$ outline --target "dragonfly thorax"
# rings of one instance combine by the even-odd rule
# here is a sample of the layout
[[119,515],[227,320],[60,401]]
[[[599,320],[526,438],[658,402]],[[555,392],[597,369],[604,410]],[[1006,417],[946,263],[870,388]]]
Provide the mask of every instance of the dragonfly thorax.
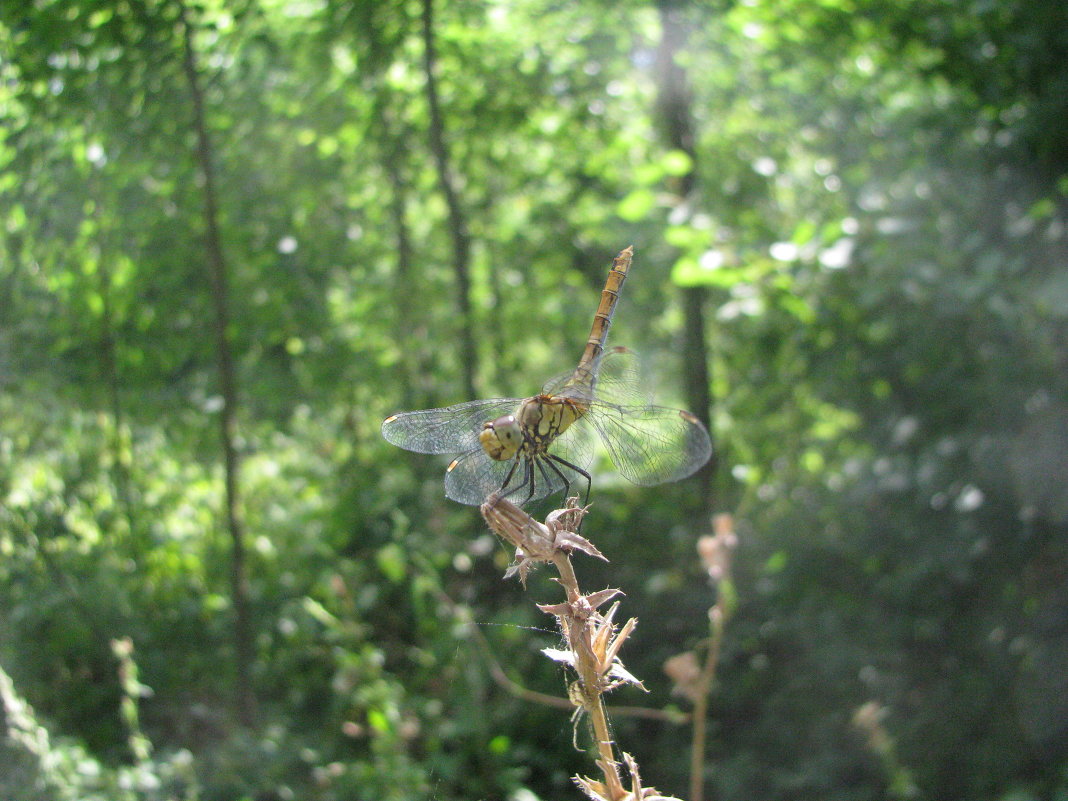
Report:
[[484,424],[479,436],[480,445],[493,460],[502,461],[512,459],[520,452],[530,455],[542,452],[573,423],[587,411],[588,407],[571,398],[563,398],[543,394],[524,400],[515,415],[506,415]]

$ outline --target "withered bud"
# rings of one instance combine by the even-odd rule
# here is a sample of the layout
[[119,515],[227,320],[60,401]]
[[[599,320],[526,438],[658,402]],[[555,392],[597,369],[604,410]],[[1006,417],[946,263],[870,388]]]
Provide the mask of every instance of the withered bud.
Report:
[[881,725],[886,715],[887,710],[875,701],[868,701],[855,710],[852,721],[854,725],[865,730],[870,731],[875,729]]
[[734,525],[733,516],[729,513],[721,513],[713,516],[713,530],[716,535],[733,535],[734,531]]
[[538,562],[550,562],[557,551],[580,551],[607,561],[593,544],[576,533],[583,516],[587,513],[589,507],[577,507],[577,498],[569,498],[565,508],[556,510],[549,514],[544,525],[536,520],[512,502],[495,493],[486,499],[480,510],[489,527],[500,537],[516,547],[515,561],[505,574],[506,578],[516,575],[525,583],[526,576],[533,565]]
[[589,669],[598,677],[598,691],[605,692],[623,684],[633,684],[645,691],[642,682],[627,671],[618,657],[619,651],[636,626],[638,620],[631,618],[618,631],[612,622],[618,607],[618,601],[603,616],[596,611],[598,607],[620,593],[617,589],[607,589],[589,595],[581,596],[573,601],[549,605],[538,605],[539,610],[557,617],[569,647],[565,649],[543,649],[543,653],[553,660],[577,667],[580,659],[588,660]]
[[556,532],[577,532],[584,516],[588,513],[589,507],[579,507],[577,497],[568,497],[564,508],[555,510],[546,517],[546,524]]
[[713,517],[713,525],[714,535],[706,535],[699,538],[697,545],[698,554],[703,566],[711,578],[717,581],[729,575],[730,569],[731,552],[737,546],[738,540],[733,527],[733,517],[729,514],[718,514]]
[[687,698],[692,701],[698,698],[701,669],[696,653],[688,651],[673,656],[666,660],[663,666],[664,673],[674,682],[673,693]]
[[852,721],[853,725],[866,734],[869,747],[877,753],[888,753],[893,747],[892,741],[883,721],[887,717],[888,710],[875,701],[868,701],[855,710]]
[[547,526],[537,521],[515,504],[494,493],[481,505],[480,510],[487,523],[494,532],[513,545],[531,556],[543,556],[550,559],[554,534]]

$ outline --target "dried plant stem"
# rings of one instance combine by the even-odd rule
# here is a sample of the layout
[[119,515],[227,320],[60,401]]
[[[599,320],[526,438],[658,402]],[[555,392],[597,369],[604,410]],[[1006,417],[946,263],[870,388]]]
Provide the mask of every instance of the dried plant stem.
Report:
[[734,530],[734,517],[729,514],[716,514],[712,519],[714,535],[701,536],[697,544],[698,554],[716,590],[716,602],[708,611],[710,634],[704,661],[687,694],[694,702],[690,773],[690,801],[702,801],[703,797],[709,699],[718,667],[726,622],[736,605],[736,597],[731,575],[732,552],[739,542]]
[[693,713],[689,801],[702,801],[704,785],[704,767],[707,736],[707,714],[711,689],[717,669],[723,636],[725,615],[721,607],[721,600],[710,611],[711,635],[708,648],[696,688]]
[[592,725],[594,742],[589,750],[604,778],[604,782],[583,776],[573,776],[574,783],[593,801],[637,801],[655,798],[672,801],[651,788],[643,788],[636,761],[627,752],[621,754],[629,778],[630,790],[624,788],[603,696],[607,692],[626,683],[644,688],[641,682],[627,671],[618,657],[619,650],[637,625],[633,617],[617,628],[613,621],[618,601],[602,614],[597,609],[622,593],[617,589],[609,588],[583,595],[569,557],[575,551],[607,561],[594,544],[577,533],[587,508],[579,507],[577,498],[569,498],[565,507],[550,513],[543,525],[512,503],[494,493],[481,507],[482,515],[493,531],[516,547],[516,560],[504,576],[517,575],[523,582],[534,563],[552,563],[556,568],[567,599],[562,603],[537,606],[540,610],[556,617],[567,643],[568,649],[542,649],[545,655],[574,669],[579,678],[569,686],[569,697],[579,713],[584,712]]
[[[625,793],[619,773],[606,710],[601,691],[601,680],[597,667],[597,660],[591,648],[587,647],[592,641],[591,620],[572,617],[567,621],[571,629],[568,633],[568,640],[574,648],[576,662],[575,667],[580,679],[580,691],[576,700],[580,701],[593,727],[596,752],[596,762],[602,770],[611,798],[622,798]],[[564,587],[569,605],[577,603],[581,597],[578,581],[568,554],[558,550],[552,560],[558,571],[560,584]]]

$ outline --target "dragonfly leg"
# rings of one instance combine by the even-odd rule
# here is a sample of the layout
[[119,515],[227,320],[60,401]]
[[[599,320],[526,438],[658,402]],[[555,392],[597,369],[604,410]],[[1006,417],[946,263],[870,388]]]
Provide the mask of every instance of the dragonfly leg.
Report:
[[584,500],[583,505],[588,505],[590,492],[592,487],[592,478],[589,473],[576,465],[569,462],[553,454],[547,454],[550,461],[550,466],[559,474],[564,478],[566,487],[565,496],[570,487],[570,484],[553,462],[563,465],[575,471],[585,479],[587,484],[587,488]]
[[[561,470],[552,462],[550,456],[550,460],[546,460],[550,469],[564,482],[564,494],[565,502],[570,490],[570,482]],[[539,466],[542,470],[543,475],[548,484],[549,480],[542,465],[541,461],[539,461]]]
[[524,504],[530,501],[535,493],[536,487],[535,477],[533,463],[533,459],[528,457],[526,461],[525,471],[526,479],[530,486],[530,490],[526,498],[523,502]]
[[[551,481],[549,476],[545,469],[544,460],[539,458],[537,461],[537,465],[538,469],[541,474],[544,481],[547,486],[551,487]],[[560,471],[555,469],[555,468],[550,461],[549,465],[559,476]],[[567,485],[566,477],[564,478],[565,486]]]
[[[518,505],[522,505],[530,500],[534,493],[534,482],[533,469],[530,458],[521,456],[516,459],[511,468],[501,489],[507,491],[503,493],[502,497],[506,498],[511,495],[513,495],[529,485],[531,489],[527,497]],[[524,462],[523,480],[510,489],[506,489],[511,481],[521,460]]]
[[[501,486],[502,491],[506,489],[511,481],[521,458],[517,457],[513,462]],[[523,485],[521,484],[517,487],[512,489],[508,494],[510,494]]]

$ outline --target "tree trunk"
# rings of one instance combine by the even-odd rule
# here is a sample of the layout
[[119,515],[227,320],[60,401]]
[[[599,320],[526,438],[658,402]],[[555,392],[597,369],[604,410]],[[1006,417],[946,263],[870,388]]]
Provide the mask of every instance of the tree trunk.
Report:
[[422,16],[424,51],[425,85],[430,118],[429,127],[430,145],[447,207],[453,247],[453,268],[458,296],[461,359],[465,392],[469,400],[477,398],[476,377],[478,373],[478,358],[473,329],[473,318],[470,299],[470,238],[451,168],[444,124],[439,101],[435,73],[436,57],[433,34],[433,0],[423,0]]
[[[691,170],[679,179],[678,192],[681,204],[690,201],[695,186],[697,159],[692,111],[692,97],[685,70],[678,64],[677,57],[685,43],[686,34],[672,0],[658,0],[657,4],[661,26],[661,38],[657,52],[657,89],[656,110],[665,143],[668,147],[686,152],[692,160]],[[704,314],[707,291],[704,287],[687,287],[682,290],[685,327],[683,356],[685,363],[685,387],[689,408],[711,430],[711,398]],[[702,801],[704,788],[704,764],[707,721],[704,715],[695,715],[691,742],[690,801]],[[712,514],[712,485],[716,460],[714,456],[695,476],[700,486],[700,516],[706,520]]]
[[397,123],[392,112],[394,101],[392,94],[385,86],[379,85],[373,107],[376,130],[382,156],[383,167],[391,190],[390,213],[394,231],[396,264],[394,287],[395,311],[394,325],[400,349],[402,408],[411,410],[419,405],[424,393],[416,390],[425,387],[425,379],[420,372],[422,347],[420,343],[426,339],[427,334],[423,317],[416,309],[418,294],[415,290],[419,277],[414,273],[415,259],[410,226],[407,219],[408,210],[408,184],[404,170],[406,140],[403,125]]
[[[656,112],[664,142],[668,147],[688,153],[693,165],[690,171],[679,178],[677,194],[681,202],[687,202],[695,188],[697,159],[690,87],[685,70],[677,63],[677,57],[685,43],[686,34],[672,0],[658,0],[657,4],[661,25],[661,35],[656,58],[657,93]],[[685,327],[683,348],[685,388],[688,407],[711,432],[711,415],[712,405],[709,360],[705,329],[705,308],[708,290],[704,287],[687,287],[682,290]],[[706,520],[713,510],[713,480],[717,460],[714,452],[712,458],[695,476],[700,488],[700,514]]]
[[199,82],[193,40],[193,30],[184,1],[178,3],[184,38],[184,70],[189,86],[193,109],[193,119],[197,141],[196,158],[203,177],[206,262],[215,313],[214,330],[218,373],[222,398],[220,421],[225,474],[225,508],[227,525],[231,538],[231,591],[234,610],[235,688],[235,699],[238,717],[246,726],[253,721],[255,706],[252,681],[253,652],[244,530],[240,512],[239,461],[236,445],[236,406],[237,386],[229,334],[228,274],[219,234],[215,178],[211,143],[205,120],[203,95]]

